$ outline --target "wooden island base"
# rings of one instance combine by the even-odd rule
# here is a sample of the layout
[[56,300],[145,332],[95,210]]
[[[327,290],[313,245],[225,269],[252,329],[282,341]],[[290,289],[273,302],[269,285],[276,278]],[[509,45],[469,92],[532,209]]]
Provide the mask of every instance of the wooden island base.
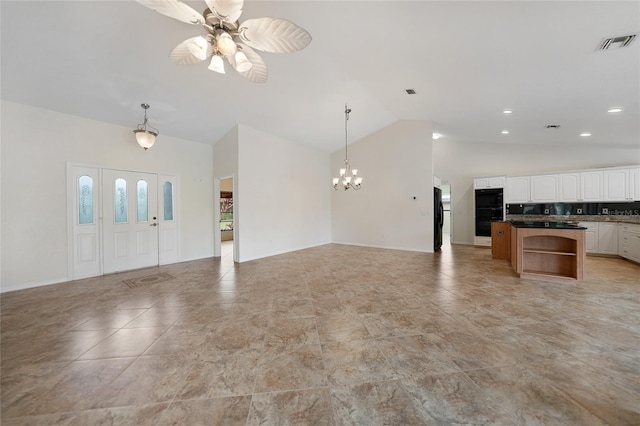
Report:
[[560,229],[533,227],[523,227],[511,226],[511,256],[511,262],[515,271],[520,277],[543,278],[549,277],[578,280],[583,280],[586,255],[584,238],[585,234],[584,228],[570,229],[564,228]]

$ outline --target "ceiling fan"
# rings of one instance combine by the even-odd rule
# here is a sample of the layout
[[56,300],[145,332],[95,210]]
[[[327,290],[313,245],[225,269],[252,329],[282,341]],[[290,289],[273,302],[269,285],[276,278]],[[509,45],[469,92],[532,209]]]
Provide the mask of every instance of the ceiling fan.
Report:
[[253,82],[264,83],[267,79],[267,65],[254,49],[272,53],[290,53],[304,49],[311,41],[311,35],[304,29],[288,20],[269,17],[249,19],[240,24],[238,20],[242,12],[244,0],[205,0],[207,7],[202,14],[179,0],[135,0],[139,3],[162,14],[189,24],[202,26],[207,34],[190,38],[182,42],[171,51],[169,57],[172,62],[178,64],[192,64],[211,59],[208,68],[213,71],[225,74],[224,59],[243,77]]

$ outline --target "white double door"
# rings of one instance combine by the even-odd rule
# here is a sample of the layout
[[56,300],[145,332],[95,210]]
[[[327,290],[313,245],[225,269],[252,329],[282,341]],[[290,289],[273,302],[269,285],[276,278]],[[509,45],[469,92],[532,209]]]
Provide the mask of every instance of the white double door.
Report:
[[68,215],[69,233],[68,270],[70,279],[79,279],[103,274],[174,263],[179,260],[179,176],[69,164],[67,169],[68,175]]
[[159,264],[158,178],[158,174],[117,170],[103,169],[102,174],[103,214],[103,272],[108,273],[143,268]]

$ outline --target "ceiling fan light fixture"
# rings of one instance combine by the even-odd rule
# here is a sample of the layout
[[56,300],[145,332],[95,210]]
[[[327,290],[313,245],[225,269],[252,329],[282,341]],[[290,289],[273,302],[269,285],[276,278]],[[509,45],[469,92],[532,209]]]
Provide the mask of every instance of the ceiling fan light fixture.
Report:
[[252,63],[248,61],[247,57],[246,56],[243,52],[239,51],[238,50],[235,54],[235,59],[236,67],[235,67],[237,71],[242,73],[243,72],[249,71],[252,67]]
[[222,74],[225,74],[224,61],[222,57],[218,55],[213,55],[213,56],[210,63],[208,67],[209,70]]
[[218,34],[216,41],[216,49],[225,56],[229,56],[235,54],[237,50],[237,46],[228,32],[221,30]]
[[191,42],[186,45],[190,53],[194,55],[197,59],[204,60],[207,58],[209,43],[203,36],[199,36],[194,38]]

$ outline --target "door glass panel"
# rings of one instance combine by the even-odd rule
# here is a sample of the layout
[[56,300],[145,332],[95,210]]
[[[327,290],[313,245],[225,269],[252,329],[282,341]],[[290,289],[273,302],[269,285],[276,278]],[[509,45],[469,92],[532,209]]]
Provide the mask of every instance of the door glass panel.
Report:
[[173,221],[173,187],[171,182],[165,182],[163,186],[164,204],[164,221]]
[[93,180],[90,176],[82,175],[78,181],[78,192],[79,224],[94,224],[93,207]]
[[127,201],[127,185],[125,180],[121,178],[115,179],[115,197],[114,201],[115,211],[115,223],[126,223],[127,221],[128,210]]
[[139,180],[137,183],[137,222],[148,222],[148,186],[147,182],[143,180]]

